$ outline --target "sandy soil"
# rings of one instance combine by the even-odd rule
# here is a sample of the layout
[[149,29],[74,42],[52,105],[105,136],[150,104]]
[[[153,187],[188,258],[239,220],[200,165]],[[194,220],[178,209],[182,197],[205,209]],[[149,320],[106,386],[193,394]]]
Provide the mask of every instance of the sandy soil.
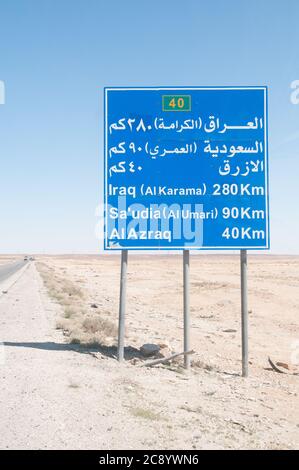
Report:
[[[1,340],[5,343],[0,352],[1,390],[0,448],[148,449],[181,449],[240,448],[293,449],[299,446],[298,377],[269,371],[268,357],[290,363],[299,360],[299,336],[298,319],[299,297],[299,257],[249,256],[250,357],[250,378],[241,379],[239,263],[238,257],[200,255],[191,257],[191,285],[192,347],[196,352],[192,371],[186,374],[178,362],[172,367],[145,368],[133,360],[119,366],[108,351],[85,350],[68,344],[61,331],[54,329],[62,308],[49,298],[34,264],[29,267],[18,281],[0,301]],[[126,345],[138,348],[145,342],[168,343],[172,351],[182,351],[182,261],[180,256],[132,256],[129,261]],[[93,303],[98,304],[97,314],[117,323],[119,283],[119,256],[83,257],[44,257],[41,261],[85,290],[87,309]]]
[[11,263],[20,259],[22,259],[22,256],[3,255],[0,255],[0,266],[3,265]]

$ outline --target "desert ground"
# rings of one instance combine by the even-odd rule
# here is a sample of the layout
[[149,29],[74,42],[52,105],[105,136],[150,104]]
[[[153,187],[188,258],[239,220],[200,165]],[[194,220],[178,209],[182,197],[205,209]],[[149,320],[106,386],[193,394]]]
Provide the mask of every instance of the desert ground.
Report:
[[8,264],[13,262],[21,258],[17,256],[5,255],[1,255],[0,258],[0,266]]
[[[148,256],[129,254],[126,321],[126,359],[122,365],[116,361],[120,256],[38,256],[23,269],[0,299],[1,348],[0,353],[1,388],[0,449],[297,449],[299,445],[299,376],[291,373],[299,362],[299,257],[248,255],[249,319],[249,342],[250,374],[247,379],[241,377],[240,300],[239,256],[191,254],[191,346],[194,351],[191,371],[184,371],[182,356],[172,362],[149,367],[143,365],[151,359],[140,354],[140,348],[145,342],[160,345],[160,357],[183,351],[182,255]],[[269,366],[268,358],[291,365],[288,373],[278,373]],[[0,266],[16,258],[0,258]]]

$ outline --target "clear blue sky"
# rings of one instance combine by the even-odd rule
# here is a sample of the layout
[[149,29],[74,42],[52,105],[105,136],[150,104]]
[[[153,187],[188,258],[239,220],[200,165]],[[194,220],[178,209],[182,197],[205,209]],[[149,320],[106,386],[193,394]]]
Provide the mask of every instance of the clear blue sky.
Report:
[[104,86],[269,85],[270,212],[272,253],[298,253],[299,227],[298,191],[299,185],[299,105],[290,104],[290,83],[299,78],[299,0],[272,1],[268,0],[215,0],[211,2],[199,0],[152,0],[147,2],[139,0],[0,0],[0,79],[6,83],[6,104],[0,108],[0,252],[98,252],[98,244],[94,232],[96,222],[95,209],[101,200],[102,160],[103,153],[102,140],[103,117],[102,102]]

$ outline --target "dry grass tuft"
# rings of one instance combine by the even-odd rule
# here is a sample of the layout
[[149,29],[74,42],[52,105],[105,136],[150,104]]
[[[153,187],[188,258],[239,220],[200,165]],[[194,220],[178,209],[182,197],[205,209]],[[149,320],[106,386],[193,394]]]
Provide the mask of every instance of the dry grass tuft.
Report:
[[135,407],[137,408],[132,408],[130,411],[132,415],[136,417],[153,421],[158,421],[166,419],[164,418],[160,415],[160,414],[153,411],[152,410],[139,407]]
[[101,317],[101,312],[98,310],[90,309],[87,302],[85,292],[68,279],[57,275],[54,269],[44,263],[38,262],[36,265],[46,287],[50,298],[59,304],[63,310],[63,317],[58,320],[56,324],[57,329],[62,329],[65,335],[71,343],[79,344],[89,346],[99,346],[97,345],[111,346],[115,344],[117,333],[117,327],[109,320]]

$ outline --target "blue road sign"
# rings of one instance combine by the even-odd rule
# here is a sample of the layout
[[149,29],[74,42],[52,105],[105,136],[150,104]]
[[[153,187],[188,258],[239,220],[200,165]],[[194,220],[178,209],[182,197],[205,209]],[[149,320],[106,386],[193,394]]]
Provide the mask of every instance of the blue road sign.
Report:
[[267,87],[159,87],[153,88],[105,88],[105,182],[104,186],[105,216],[105,249],[167,249],[269,249],[268,169],[267,146]]

